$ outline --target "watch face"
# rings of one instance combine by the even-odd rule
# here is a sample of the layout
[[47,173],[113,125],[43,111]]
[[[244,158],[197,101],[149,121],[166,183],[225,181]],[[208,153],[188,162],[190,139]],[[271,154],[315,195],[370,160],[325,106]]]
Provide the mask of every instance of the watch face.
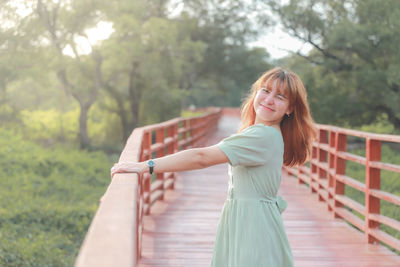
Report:
[[154,161],[152,160],[150,160],[147,162],[149,167],[154,167],[155,165]]

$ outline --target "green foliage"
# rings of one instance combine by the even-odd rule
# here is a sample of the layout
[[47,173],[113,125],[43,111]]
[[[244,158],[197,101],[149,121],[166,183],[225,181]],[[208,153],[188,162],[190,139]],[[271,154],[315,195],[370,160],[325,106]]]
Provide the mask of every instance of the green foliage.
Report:
[[395,134],[399,135],[400,134],[400,130],[396,130],[392,123],[389,122],[386,114],[381,114],[381,115],[377,117],[376,122],[369,124],[363,125],[359,128],[361,131],[370,132],[381,134]]
[[310,45],[314,48],[309,54],[298,53],[301,57],[294,57],[289,65],[303,76],[307,87],[314,116],[318,122],[342,125],[347,124],[353,127],[361,127],[362,125],[379,123],[383,115],[398,131],[400,128],[400,82],[398,74],[400,70],[399,60],[400,54],[399,46],[400,26],[398,18],[400,14],[400,2],[395,0],[381,1],[372,0],[354,1],[319,1],[306,0],[292,1],[282,4],[275,0],[268,0],[280,18],[288,33]]
[[88,121],[88,133],[94,147],[108,147],[106,146],[117,147],[122,151],[122,146],[126,144],[121,142],[122,136],[121,132],[122,132],[120,121],[120,119],[117,114],[111,113],[104,109],[102,107],[99,103],[95,103],[89,112]]
[[187,13],[183,14],[192,14],[192,21],[196,22],[199,26],[191,28],[191,35],[194,40],[198,40],[206,44],[203,59],[196,67],[195,72],[190,75],[198,78],[192,80],[190,93],[184,100],[184,109],[192,104],[202,107],[209,106],[240,106],[242,99],[249,90],[253,82],[264,72],[268,70],[271,66],[268,62],[269,56],[265,49],[259,48],[255,48],[249,49],[244,42],[254,36],[257,31],[253,26],[253,21],[249,19],[249,15],[253,13],[252,4],[248,1],[198,1],[186,0],[184,9]]
[[[34,110],[21,110],[18,115],[20,121],[20,125],[10,124],[14,128],[23,134],[25,140],[29,140],[41,143],[47,146],[53,146],[58,143],[63,143],[72,145],[77,143],[77,138],[79,131],[78,119],[79,117],[79,109],[76,107],[70,110],[62,112],[54,108],[45,110],[40,109]],[[112,146],[121,148],[121,129],[118,116],[103,109],[96,103],[90,110],[88,117],[88,132],[94,147],[103,147]]]
[[48,140],[54,138],[57,140],[75,140],[78,133],[78,127],[79,127],[77,118],[79,117],[79,110],[77,109],[66,112],[61,112],[53,108],[48,110],[21,110],[20,115],[22,122],[24,126],[24,130],[29,136],[31,140]]
[[13,132],[0,129],[0,136],[0,201],[0,266],[72,266],[91,220],[97,208],[97,204],[109,181],[108,177],[110,162],[103,153],[72,150],[65,147],[57,146],[52,149],[46,149],[23,139],[23,137]]
[[[196,1],[186,0],[182,2],[183,12],[171,15],[171,1],[135,1],[130,0],[94,1],[87,0],[57,1],[43,0],[39,1],[20,1],[27,11],[22,17],[17,11],[18,6],[8,0],[0,13],[0,19],[8,22],[0,27],[0,118],[3,126],[24,127],[25,134],[31,133],[32,139],[67,141],[78,139],[82,148],[112,146],[116,140],[125,142],[134,127],[166,120],[178,116],[181,109],[194,104],[198,106],[214,105],[227,106],[239,106],[241,99],[258,76],[269,68],[268,55],[264,49],[247,49],[245,41],[256,35],[256,30],[248,15],[253,12],[251,3],[224,1],[223,7],[214,1]],[[114,32],[106,39],[97,43],[87,39],[88,31],[100,22],[110,23]],[[79,48],[84,43],[89,44],[90,50],[84,51]]]

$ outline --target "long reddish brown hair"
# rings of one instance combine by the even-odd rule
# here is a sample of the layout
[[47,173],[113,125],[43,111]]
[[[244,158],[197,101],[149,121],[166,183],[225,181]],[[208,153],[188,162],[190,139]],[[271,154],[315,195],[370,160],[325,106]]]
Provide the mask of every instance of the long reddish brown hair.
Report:
[[307,160],[311,153],[312,143],[316,136],[316,130],[313,119],[310,114],[306,90],[300,78],[293,72],[280,68],[274,68],[263,74],[253,85],[247,97],[242,104],[241,113],[242,126],[240,131],[254,124],[256,116],[253,104],[258,91],[264,86],[266,86],[275,81],[280,91],[284,93],[288,97],[289,103],[289,108],[292,112],[288,115],[285,114],[280,123],[284,144],[284,165],[291,166],[298,164],[302,164]]

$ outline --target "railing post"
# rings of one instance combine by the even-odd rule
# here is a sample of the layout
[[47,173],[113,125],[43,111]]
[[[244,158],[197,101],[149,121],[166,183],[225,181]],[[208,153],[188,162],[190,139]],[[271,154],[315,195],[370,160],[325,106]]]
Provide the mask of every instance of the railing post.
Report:
[[[178,123],[174,124],[169,127],[168,128],[168,136],[170,139],[171,137],[173,141],[168,145],[168,154],[172,154],[178,151],[178,129]],[[175,179],[175,173],[172,178],[174,179],[172,185],[171,184],[171,189],[174,189]]]
[[[174,140],[175,136],[175,124],[170,126],[167,129],[167,134],[168,138],[172,138],[172,140]],[[172,142],[168,144],[167,148],[168,154],[173,154],[175,151],[175,141],[173,141]]]
[[334,170],[335,166],[335,153],[332,153],[332,150],[335,149],[335,132],[334,132],[331,130],[330,129],[329,136],[329,167],[328,178],[329,176],[328,185],[328,211],[332,211],[332,208],[330,204],[334,196],[333,196],[332,192],[334,192],[334,184],[335,178],[332,174],[331,170]]
[[[203,137],[204,127],[200,127],[199,129],[198,127],[198,133],[199,137],[198,142],[196,147],[202,147],[203,145],[204,138]],[[205,118],[202,118],[198,120],[198,126],[203,125],[203,124],[205,120]]]
[[182,148],[182,150],[187,149],[189,146],[190,148],[190,143],[188,143],[188,134],[190,139],[191,132],[190,134],[190,123],[189,119],[186,119],[184,122],[184,126],[185,130],[183,139],[185,140],[184,145]]
[[178,152],[179,148],[178,146],[179,140],[179,136],[178,132],[179,128],[179,122],[175,123],[177,124],[174,124],[172,129],[173,133],[172,137],[174,138],[173,145],[173,151],[174,153]]
[[207,125],[210,125],[211,119],[210,117],[205,117],[207,118],[202,119],[202,124],[205,126],[201,127],[201,134],[202,136],[201,141],[201,145],[202,147],[205,146],[206,139],[206,135],[207,131],[206,129]]
[[195,122],[195,118],[194,118],[189,121],[189,126],[190,132],[189,130],[191,140],[189,144],[189,148],[193,148],[194,146],[194,142],[195,142],[194,138],[196,134],[196,132],[194,128],[196,123]]
[[366,230],[365,232],[368,243],[379,243],[379,240],[370,235],[370,230],[379,228],[379,222],[374,221],[369,219],[369,214],[380,214],[380,199],[370,195],[370,189],[380,189],[380,168],[374,168],[370,166],[370,161],[381,161],[381,141],[369,139],[371,138],[367,138],[366,140],[366,180],[365,178],[366,184],[365,202],[366,212],[365,218]]
[[336,207],[337,208],[343,207],[343,204],[336,200],[335,197],[337,195],[344,195],[345,184],[337,179],[336,180],[336,175],[345,175],[346,165],[346,160],[339,157],[338,153],[342,151],[344,152],[346,151],[347,141],[347,135],[337,132],[336,131],[335,146],[336,150],[335,159],[335,170],[334,191],[334,211],[334,218],[340,218],[340,217],[336,211]]
[[[320,184],[320,180],[323,179],[327,179],[327,172],[325,169],[318,167],[318,177],[317,175],[318,183],[318,200],[320,201],[324,201],[323,197],[321,195],[321,190],[324,190],[323,186]],[[327,152],[323,149],[322,148],[318,148],[318,163],[327,163]],[[320,128],[319,133],[319,138],[318,140],[319,144],[327,144],[327,131]]]
[[318,157],[318,152],[316,147],[314,146],[312,147],[311,158],[312,159],[310,162],[310,181],[309,188],[311,193],[317,192],[313,189],[312,184],[313,180],[317,173],[318,168],[315,162],[317,161]]
[[143,176],[140,177],[138,174],[138,188],[137,186],[138,191],[138,195],[139,197],[136,204],[136,215],[137,213],[136,220],[136,231],[137,235],[136,244],[136,252],[137,258],[135,261],[137,263],[141,256],[141,249],[143,229],[143,219],[144,215],[142,214],[143,210],[143,195],[140,194],[143,194],[142,189],[142,182]]
[[[159,144],[164,144],[165,132],[165,128],[163,127],[161,127],[156,130],[156,143]],[[160,199],[160,200],[164,200],[164,189],[163,191],[164,185],[164,173],[157,173],[156,176],[157,177],[156,179],[161,181],[163,185],[163,187],[161,191],[162,193]],[[156,153],[156,157],[158,158],[164,156],[165,154],[165,149],[163,146],[162,149],[158,149]]]
[[196,118],[191,121],[191,127],[192,129],[191,134],[193,134],[193,138],[194,138],[192,143],[192,147],[197,147],[197,143],[198,141],[197,139],[198,131],[197,127],[198,123],[198,119]]
[[[182,143],[181,147],[178,146],[178,150],[184,150],[186,147],[187,131],[186,133],[187,121],[186,119],[180,122],[181,125],[178,124],[178,134],[179,132],[179,127],[183,128],[182,129],[181,134],[180,132]],[[179,134],[178,136],[178,143],[179,141]]]
[[[296,175],[299,181],[302,181],[302,178],[301,177],[304,173],[301,167],[302,166],[298,166],[296,169]],[[311,187],[311,176],[310,178],[310,189]]]
[[[144,181],[143,195],[145,192],[147,196],[145,199],[145,204],[147,205],[147,209],[145,213],[147,215],[151,214],[150,213],[151,201],[150,197],[151,193],[151,176],[147,173],[141,176]],[[143,143],[142,152],[146,150],[147,154],[148,155],[142,156],[142,161],[150,159],[152,154],[151,147],[152,143],[151,132],[145,132],[143,138]]]
[[[295,170],[295,174],[293,171],[292,174],[293,176],[294,174],[297,178],[298,184],[305,184],[305,181],[302,181],[304,180],[300,178],[301,173],[302,175],[302,170],[301,172],[299,165]],[[310,179],[311,181],[311,177],[310,175]]]
[[196,120],[195,126],[196,124],[196,131],[195,129],[197,140],[196,138],[195,147],[197,147],[201,146],[201,137],[200,139],[201,133],[201,128],[199,128],[200,123],[201,125],[201,120],[202,119],[198,118]]
[[[138,179],[137,194],[138,197],[136,205],[136,231],[137,235],[136,244],[136,254],[137,258],[135,260],[136,263],[140,258],[141,256],[141,248],[143,228],[144,207],[145,201],[144,194],[146,190],[146,184],[145,175],[141,174],[143,175],[138,175]],[[139,158],[139,161],[144,161],[145,159],[144,151],[149,149],[151,143],[149,144],[147,139],[146,141],[146,134],[144,134],[144,138],[142,141],[142,146]],[[150,195],[150,182],[148,185],[148,191]]]

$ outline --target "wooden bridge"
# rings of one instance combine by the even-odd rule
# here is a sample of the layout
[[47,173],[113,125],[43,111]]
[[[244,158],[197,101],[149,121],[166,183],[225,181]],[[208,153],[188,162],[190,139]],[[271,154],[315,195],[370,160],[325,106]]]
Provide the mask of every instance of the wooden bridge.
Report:
[[[279,194],[287,200],[289,206],[282,215],[296,266],[400,266],[400,240],[379,229],[382,224],[400,231],[400,221],[380,214],[380,201],[385,201],[400,206],[400,197],[380,190],[380,170],[400,173],[400,166],[381,162],[381,142],[391,142],[400,143],[400,136],[370,134],[329,126],[319,125],[319,139],[314,145],[312,158],[308,164],[295,169],[285,169]],[[227,165],[223,164],[200,170],[177,173],[158,174],[152,179],[149,174],[139,178],[136,174],[117,174],[107,190],[91,225],[75,264],[76,267],[107,266],[210,266],[213,246],[218,223],[228,186]],[[121,155],[120,161],[140,161],[192,147],[214,144],[238,130],[239,122],[238,110],[226,109],[213,109],[208,115],[187,119],[179,118],[159,124],[135,129]],[[366,151],[365,157],[354,155],[346,151],[347,136],[365,137]],[[366,180],[364,184],[346,175],[346,161],[353,161],[365,165]],[[345,185],[365,193],[365,206],[346,196]],[[356,211],[362,216],[356,216],[352,211]]]

